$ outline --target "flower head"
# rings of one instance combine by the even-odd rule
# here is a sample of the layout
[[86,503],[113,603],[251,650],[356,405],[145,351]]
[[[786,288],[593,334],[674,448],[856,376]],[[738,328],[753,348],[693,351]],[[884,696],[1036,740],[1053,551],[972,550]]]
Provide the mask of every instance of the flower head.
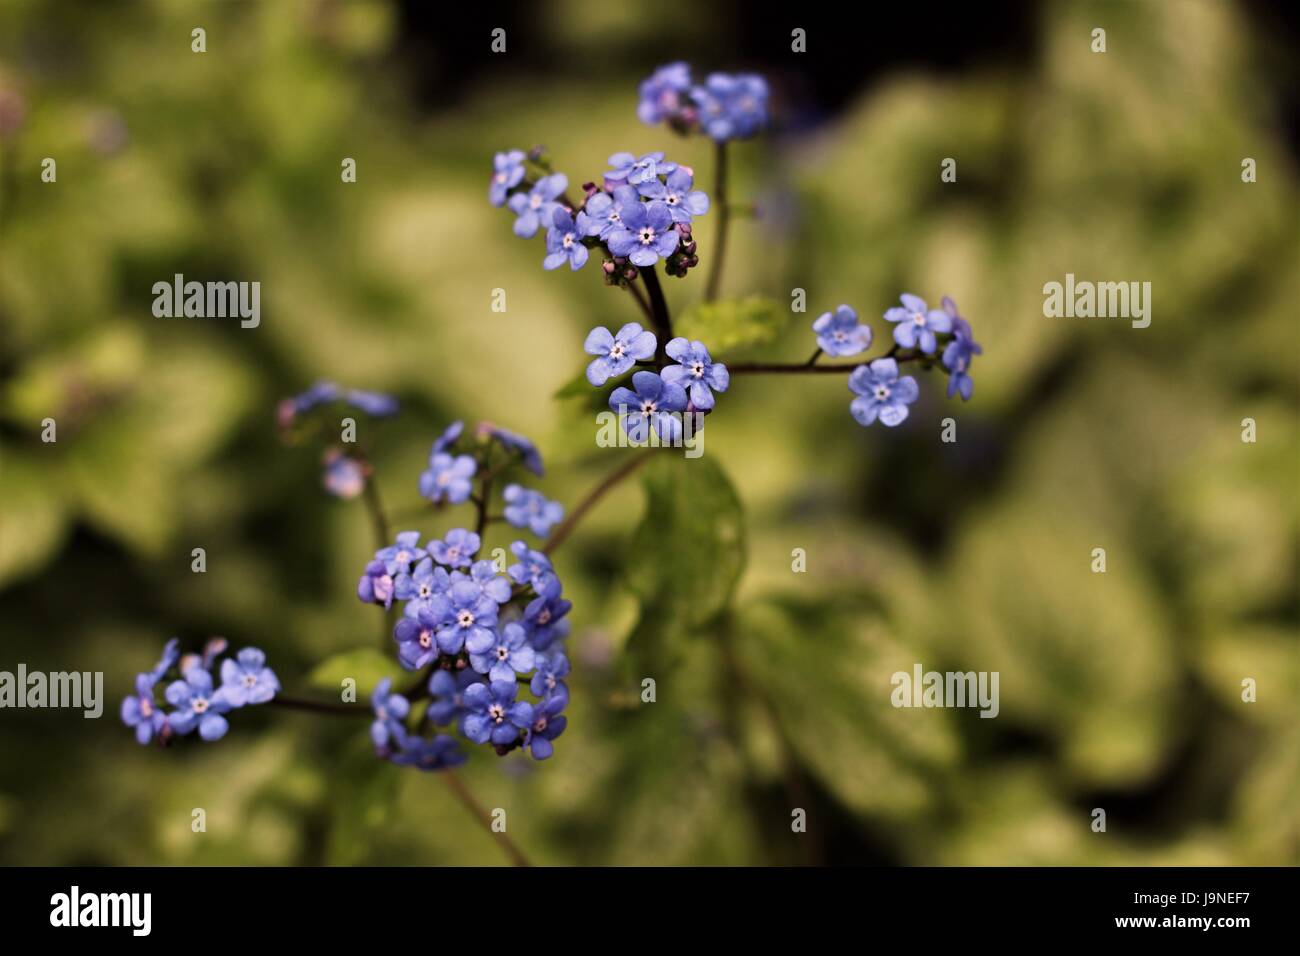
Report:
[[405,614],[409,617],[416,617],[422,609],[430,606],[450,585],[450,578],[447,571],[441,566],[435,566],[433,558],[425,556],[417,565],[412,573],[399,573],[393,583],[393,593],[397,599],[408,602],[405,608]]
[[686,99],[685,94],[690,90],[691,80],[689,66],[684,62],[676,62],[657,68],[651,76],[641,82],[639,92],[638,116],[643,123],[652,126],[676,116]]
[[698,108],[699,121],[706,134],[718,142],[747,138],[758,132],[767,122],[768,88],[765,79],[755,74],[739,74],[713,73],[708,76],[704,85],[693,88],[690,95]]
[[584,343],[584,352],[597,357],[588,364],[586,375],[589,383],[598,387],[604,385],[609,379],[626,373],[637,361],[649,359],[654,355],[658,343],[653,332],[644,331],[638,323],[627,323],[619,329],[618,334],[611,334],[606,327],[596,327],[589,332]]
[[625,257],[639,268],[653,265],[661,258],[668,258],[676,249],[681,236],[673,226],[673,218],[668,205],[659,199],[645,203],[630,204],[621,210],[622,227],[611,234],[608,241],[610,251],[616,256]]
[[943,364],[950,374],[946,397],[952,398],[954,394],[959,393],[964,401],[968,401],[973,393],[973,382],[969,373],[969,366],[974,355],[982,354],[982,348],[973,338],[973,334],[969,323],[959,315],[955,302],[950,298],[945,296],[942,301],[944,310],[951,318],[954,338],[948,343],[942,355]]
[[527,702],[515,701],[516,683],[512,680],[473,684],[464,691],[464,702],[466,713],[463,724],[463,731],[466,737],[476,743],[492,743],[499,746],[505,746],[519,740],[520,732],[528,729],[533,721],[533,706]]
[[458,654],[463,647],[471,653],[482,653],[494,644],[498,610],[498,604],[483,593],[476,583],[462,580],[451,584],[439,604],[446,607],[436,636],[439,649],[445,654],[451,655]]
[[358,597],[362,602],[382,605],[386,609],[390,607],[394,596],[394,577],[388,572],[385,562],[377,559],[368,563],[358,583],[357,592]]
[[872,342],[872,331],[870,327],[860,324],[856,313],[849,305],[839,305],[834,313],[825,312],[815,320],[812,327],[817,334],[818,346],[828,355],[837,357],[855,355],[867,350]]
[[623,209],[635,203],[639,205],[641,201],[636,188],[625,184],[615,186],[611,193],[597,192],[588,199],[583,210],[586,217],[586,236],[598,236],[602,241],[606,241],[618,230],[622,228],[621,214]]
[[609,165],[613,168],[605,173],[604,177],[607,183],[617,183],[624,182],[633,186],[656,179],[660,175],[666,175],[677,168],[677,164],[669,161],[664,161],[664,152],[653,152],[645,154],[639,158],[628,152],[620,152],[611,155],[608,160]]
[[449,531],[443,540],[429,542],[429,552],[435,561],[449,568],[468,567],[473,563],[473,557],[478,551],[481,545],[481,540],[479,535],[466,529],[459,528]]
[[904,293],[900,298],[903,307],[892,307],[884,313],[884,319],[895,324],[894,341],[903,348],[918,347],[927,354],[933,354],[937,347],[936,333],[949,333],[952,327],[952,316],[941,310],[929,310],[924,300],[912,294]]
[[398,659],[402,666],[410,671],[422,669],[438,657],[440,652],[436,636],[438,631],[445,622],[447,601],[441,594],[437,598],[420,606],[414,615],[403,616],[395,625],[393,635],[398,645]]
[[374,717],[371,727],[371,737],[377,751],[383,754],[388,751],[390,743],[395,742],[401,743],[406,737],[404,721],[410,709],[410,703],[404,696],[391,692],[391,679],[386,677],[378,682],[372,695],[371,704]]
[[490,598],[499,605],[509,602],[511,595],[510,583],[506,578],[497,574],[494,563],[488,559],[474,562],[468,574],[460,571],[453,571],[449,577],[452,583],[464,580],[470,581],[479,587],[481,593]]
[[499,629],[496,642],[482,652],[470,654],[470,663],[474,670],[494,681],[514,681],[517,674],[522,674],[532,670],[535,663],[535,651],[527,642],[528,635],[524,627],[517,622],[509,622]]
[[494,168],[489,190],[489,199],[492,205],[498,207],[505,205],[509,191],[519,184],[525,176],[524,162],[526,154],[519,149],[505,152],[497,152],[494,157]]
[[919,391],[916,381],[911,376],[899,377],[897,364],[893,358],[879,358],[867,365],[858,366],[849,377],[848,383],[849,389],[859,396],[852,401],[850,407],[854,419],[864,426],[870,425],[878,418],[888,427],[896,426],[907,418],[909,410],[907,406],[918,399]]
[[549,758],[553,753],[553,741],[566,729],[567,719],[561,712],[568,702],[567,694],[555,694],[534,707],[524,745],[535,759],[542,760]]
[[540,699],[547,699],[558,693],[567,694],[567,687],[562,680],[570,672],[570,662],[563,652],[557,650],[549,653],[537,653],[536,658],[536,670],[530,682],[530,691]]
[[527,528],[539,537],[544,537],[549,533],[550,527],[564,518],[564,507],[558,503],[547,499],[539,492],[516,484],[510,484],[504,489],[503,496],[505,502],[504,515],[508,523],[517,528]]
[[137,741],[142,745],[150,742],[156,734],[161,733],[168,720],[155,701],[154,688],[158,679],[149,673],[137,674],[134,694],[123,699],[120,710],[121,719],[126,726],[134,728]]
[[551,592],[558,594],[560,590],[560,582],[554,571],[550,559],[542,552],[530,548],[526,542],[520,540],[512,543],[510,549],[519,563],[509,566],[507,572],[512,581],[520,585],[529,584],[538,595]]
[[638,188],[641,195],[653,200],[661,201],[668,206],[673,223],[692,223],[693,216],[705,214],[709,208],[709,197],[702,191],[693,189],[693,174],[685,167],[679,167],[666,177],[665,183],[655,179],[640,184]]
[[515,235],[525,238],[532,238],[543,224],[550,226],[553,220],[554,212],[561,207],[556,200],[563,194],[568,185],[567,177],[561,172],[542,177],[528,192],[518,192],[509,197],[508,204],[510,209],[517,217],[513,228]]
[[586,263],[589,253],[582,241],[585,236],[590,234],[590,222],[585,212],[579,212],[576,221],[570,211],[562,206],[555,208],[546,239],[547,254],[542,262],[545,270],[553,270],[567,262],[572,271],[577,271]]
[[222,692],[232,707],[261,704],[270,701],[280,689],[280,684],[274,672],[267,666],[265,653],[258,648],[248,647],[240,651],[235,658],[226,658],[221,665]]
[[431,453],[429,468],[422,473],[419,480],[419,494],[434,503],[445,501],[457,505],[467,500],[472,492],[472,479],[478,469],[474,459],[468,455],[453,456],[445,452],[435,450]]
[[375,553],[375,559],[383,562],[388,575],[409,574],[412,564],[426,557],[426,552],[419,546],[420,536],[419,531],[405,531],[397,534],[394,544],[381,549]]
[[660,374],[664,381],[678,385],[685,389],[694,409],[707,410],[714,408],[715,401],[711,389],[724,393],[729,386],[729,374],[725,365],[713,362],[707,349],[701,341],[690,341],[682,336],[669,341],[665,352],[678,363],[664,368]]
[[397,413],[400,407],[398,400],[392,396],[382,393],[357,389],[349,389],[344,392],[343,399],[353,407],[373,417],[388,417]]
[[569,622],[564,619],[572,607],[571,602],[560,597],[558,592],[547,593],[532,600],[525,609],[524,622],[527,628],[532,645],[537,651],[545,651],[557,640],[562,639],[568,634]]
[[648,441],[651,428],[665,442],[671,444],[680,439],[682,426],[679,413],[686,409],[687,398],[685,390],[679,385],[664,380],[659,374],[645,371],[634,373],[632,381],[635,392],[625,387],[616,388],[611,394],[608,406],[620,416],[624,429],[632,441],[639,444]]
[[428,687],[432,700],[427,713],[436,725],[445,726],[462,717],[465,713],[464,692],[469,686],[483,682],[482,676],[471,668],[458,671],[439,669],[429,678]]
[[171,730],[179,735],[186,735],[197,726],[201,738],[206,741],[214,741],[224,736],[228,729],[228,722],[223,715],[233,707],[224,691],[214,691],[211,674],[201,666],[193,666],[185,674],[184,679],[175,681],[167,687],[165,695],[168,702],[177,709],[168,715],[167,720]]

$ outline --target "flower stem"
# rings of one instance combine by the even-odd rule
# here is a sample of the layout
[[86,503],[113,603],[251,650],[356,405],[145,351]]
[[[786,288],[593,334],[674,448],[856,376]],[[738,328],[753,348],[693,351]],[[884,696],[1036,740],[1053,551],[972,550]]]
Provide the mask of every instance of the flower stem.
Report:
[[648,461],[652,451],[648,450],[632,457],[598,484],[568,515],[553,531],[541,549],[544,554],[551,554],[564,542],[587,512],[595,505],[604,494]]
[[372,473],[367,477],[363,497],[371,517],[374,530],[377,549],[382,549],[390,543],[388,521],[380,498],[376,482]]
[[727,151],[725,142],[717,142],[715,149],[715,181],[713,205],[717,212],[718,231],[716,244],[712,252],[712,257],[705,295],[705,301],[712,301],[717,298],[726,252],[728,231],[731,209],[727,200]]
[[[731,374],[745,373],[786,374],[817,373],[835,374],[851,372],[861,365],[868,363],[876,359],[864,359],[860,362],[832,364],[815,364],[821,353],[820,349],[805,363],[726,363]],[[935,356],[926,354],[918,350],[911,350],[901,355],[898,346],[894,346],[889,352],[875,358],[894,358],[899,364],[910,361],[933,361]]]
[[493,819],[491,814],[472,794],[461,779],[452,771],[443,771],[440,775],[463,805],[476,817],[497,841],[515,866],[522,867],[531,867],[530,862],[514,842],[503,832],[498,832],[493,829]]
[[637,302],[643,313],[652,326],[655,324],[655,318],[650,305],[640,287],[631,282],[628,282],[623,285],[632,295]]
[[668,364],[666,350],[667,343],[674,337],[669,311],[657,273],[653,265],[640,269],[640,274],[645,283],[651,309],[651,320],[658,342],[656,354],[656,364],[661,368]]

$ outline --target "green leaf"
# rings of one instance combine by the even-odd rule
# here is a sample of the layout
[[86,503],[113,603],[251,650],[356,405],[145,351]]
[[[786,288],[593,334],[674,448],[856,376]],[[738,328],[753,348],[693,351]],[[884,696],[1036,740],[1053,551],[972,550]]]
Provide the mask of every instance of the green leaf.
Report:
[[746,298],[697,303],[676,319],[675,330],[679,335],[703,342],[713,355],[729,351],[753,348],[768,344],[777,338],[789,315],[788,311],[782,309],[771,299],[755,295]]
[[308,682],[313,686],[338,693],[344,679],[350,678],[356,681],[357,694],[359,699],[369,696],[382,678],[389,677],[400,690],[401,676],[404,672],[395,660],[373,648],[359,648],[337,654],[324,660],[313,669],[308,677]]

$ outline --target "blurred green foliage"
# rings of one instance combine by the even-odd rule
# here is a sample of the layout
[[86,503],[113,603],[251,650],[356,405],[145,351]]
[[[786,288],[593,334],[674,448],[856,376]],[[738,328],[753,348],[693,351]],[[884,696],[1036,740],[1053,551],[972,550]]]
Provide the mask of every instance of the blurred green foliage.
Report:
[[[543,766],[476,754],[462,775],[483,804],[509,808],[511,836],[539,863],[776,863],[855,860],[934,864],[1293,863],[1300,861],[1300,661],[1297,656],[1298,248],[1296,177],[1253,54],[1258,40],[1230,4],[1046,4],[1034,60],[944,77],[902,71],[871,87],[815,136],[736,148],[732,195],[755,198],[768,217],[735,222],[723,304],[700,306],[701,275],[666,285],[675,312],[719,354],[802,361],[812,347],[807,321],[844,301],[869,319],[904,290],[955,297],[983,345],[971,404],[947,404],[932,373],[905,429],[857,428],[838,378],[736,379],[709,428],[704,459],[661,458],[601,503],[557,557],[574,609],[571,728]],[[343,673],[378,677],[374,612],[354,600],[355,577],[373,546],[363,509],[319,492],[317,451],[277,445],[274,402],[320,377],[401,394],[403,416],[362,429],[386,502],[408,509],[430,441],[451,418],[491,419],[538,439],[551,466],[542,489],[570,504],[629,452],[593,448],[592,401],[548,400],[578,373],[587,328],[637,319],[634,303],[585,272],[543,273],[540,244],[522,244],[483,196],[491,151],[543,142],[574,184],[598,174],[611,151],[666,148],[709,188],[711,148],[641,126],[635,119],[636,63],[597,88],[579,71],[484,81],[455,106],[420,113],[394,60],[396,15],[383,3],[210,4],[201,9],[209,53],[190,53],[194,9],[174,3],[53,6],[21,1],[0,6],[0,88],[23,113],[0,150],[0,668],[104,670],[113,695],[103,720],[10,710],[0,720],[0,861],[28,863],[497,863],[505,858],[438,780],[374,761],[364,728],[300,715],[241,713],[222,744],[140,749],[114,719],[115,703],[172,633],[263,646],[287,688],[333,687]],[[262,282],[262,326],[152,317],[150,286],[176,273]],[[1041,286],[1070,272],[1084,279],[1152,281],[1153,325],[1043,318]],[[890,675],[919,661],[928,669],[1000,671],[1001,715],[889,707]],[[621,42],[640,26],[613,4],[562,3],[547,27],[576,49]],[[1092,55],[1086,38],[1104,12],[1111,51]],[[809,314],[787,314],[792,288],[808,290]],[[39,182],[41,157],[58,157],[58,184]],[[935,441],[947,415],[959,422],[955,446]],[[342,157],[358,159],[357,185],[339,183]],[[790,833],[793,806],[808,809],[808,834]],[[958,183],[939,182],[944,156],[958,158]],[[696,229],[706,268],[715,219]],[[189,573],[194,546],[208,550],[208,573]],[[208,833],[190,833],[191,808],[207,809]],[[1107,808],[1108,833],[1090,832],[1091,808]],[[489,311],[491,289],[508,290],[508,313]],[[44,417],[58,420],[58,443],[39,442]],[[1240,182],[1244,156],[1258,160],[1259,182]],[[1258,680],[1258,703],[1241,702],[1242,678]],[[1108,551],[1107,574],[1089,570],[1094,547]],[[791,573],[792,549],[807,551],[808,574]],[[1257,421],[1258,443],[1240,441],[1243,418]],[[655,703],[641,703],[643,678],[656,679]]]

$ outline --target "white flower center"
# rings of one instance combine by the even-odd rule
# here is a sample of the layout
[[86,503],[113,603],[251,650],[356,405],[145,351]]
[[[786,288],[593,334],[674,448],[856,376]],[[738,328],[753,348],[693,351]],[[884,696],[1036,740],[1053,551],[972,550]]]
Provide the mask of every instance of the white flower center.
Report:
[[919,327],[923,327],[926,322],[926,318],[924,314],[920,312],[914,312],[912,318],[913,323]]
[[641,407],[642,412],[646,414],[650,414],[656,411],[657,407],[657,403],[651,400],[643,400]]
[[624,345],[620,342],[616,341],[611,348],[609,353],[610,357],[615,359],[623,357],[625,350]]
[[648,245],[654,241],[655,236],[655,232],[653,228],[647,226],[642,228],[639,234],[639,240],[644,245]]
[[530,196],[529,204],[532,209],[535,210],[539,209],[543,201],[541,195],[535,193]]
[[505,716],[504,708],[498,704],[492,704],[488,709],[488,715],[496,724],[500,724],[504,722]]
[[209,702],[206,698],[200,697],[195,697],[192,702],[192,710],[197,714],[202,714],[209,708]]
[[874,393],[877,400],[882,401],[888,399],[891,393],[889,388],[885,385],[877,385]]
[[496,656],[499,661],[504,661],[508,659],[510,655],[510,652],[508,648],[504,646],[498,646],[496,649]]
[[418,643],[422,648],[427,649],[432,646],[432,637],[431,632],[427,629],[423,629],[419,632]]
[[458,613],[457,619],[458,625],[462,628],[467,628],[472,626],[475,621],[474,615],[468,610],[463,610]]
[[257,678],[255,674],[247,673],[242,678],[242,683],[244,687],[251,688],[255,686],[257,682]]
[[704,366],[702,362],[697,361],[692,363],[691,369],[693,377],[697,378],[701,378],[704,373]]

